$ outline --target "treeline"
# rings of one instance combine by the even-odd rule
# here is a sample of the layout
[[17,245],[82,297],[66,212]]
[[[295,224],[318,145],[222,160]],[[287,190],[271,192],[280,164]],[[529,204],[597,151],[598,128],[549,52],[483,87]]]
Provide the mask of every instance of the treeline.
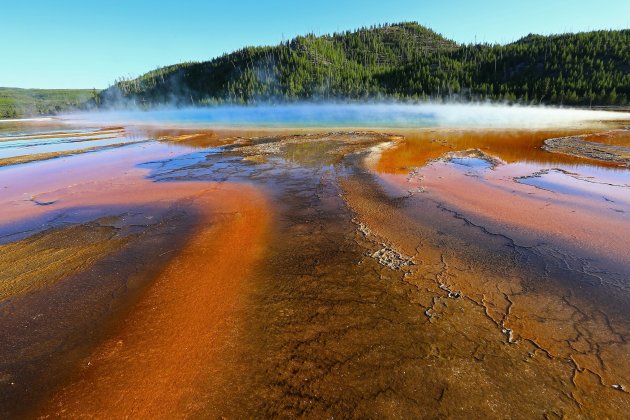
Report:
[[60,113],[66,111],[88,107],[90,102],[94,101],[98,96],[98,92],[94,90],[78,89],[25,89],[0,87],[0,119],[10,119],[28,117],[42,115],[51,115]]
[[199,105],[228,102],[233,103],[248,103],[266,101],[389,98],[418,100],[437,99],[497,100],[512,102],[578,105],[628,105],[630,100],[630,30],[593,32],[547,36],[530,35],[516,42],[505,45],[459,45],[416,23],[400,23],[362,28],[356,31],[323,36],[307,35],[270,47],[250,47],[201,63],[184,63],[158,69],[135,79],[120,80],[97,97],[96,105],[119,105],[125,101],[137,105],[149,106],[158,104]]
[[388,88],[389,93],[406,96],[420,94],[443,97],[457,95],[467,98],[558,104],[581,105],[627,105],[630,100],[630,30],[618,31],[605,31],[549,36],[530,35],[514,43],[506,45],[465,45],[450,54],[440,56],[437,63],[428,61],[411,63],[390,73],[382,75],[382,81]]

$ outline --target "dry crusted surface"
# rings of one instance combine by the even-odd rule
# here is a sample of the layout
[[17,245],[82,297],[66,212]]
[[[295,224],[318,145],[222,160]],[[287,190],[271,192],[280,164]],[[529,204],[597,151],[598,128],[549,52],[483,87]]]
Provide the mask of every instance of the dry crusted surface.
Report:
[[120,229],[113,225],[106,223],[110,217],[81,225],[53,229],[16,242],[0,245],[0,302],[38,289],[50,285],[72,273],[84,270],[97,260],[112,252],[120,250],[132,238],[128,236],[120,236]]
[[588,141],[584,139],[587,136],[571,136],[549,139],[544,141],[543,149],[550,152],[559,153],[585,158],[617,163],[621,164],[625,166],[630,166],[630,148],[621,146]]

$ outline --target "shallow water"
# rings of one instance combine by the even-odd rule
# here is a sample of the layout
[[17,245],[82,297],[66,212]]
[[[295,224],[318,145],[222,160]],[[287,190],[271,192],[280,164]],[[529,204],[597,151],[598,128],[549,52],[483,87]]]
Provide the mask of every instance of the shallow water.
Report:
[[96,136],[65,138],[62,136],[44,141],[31,141],[27,140],[5,141],[0,147],[0,158],[6,158],[34,154],[56,152],[62,152],[74,150],[80,150],[87,147],[96,147],[109,146],[121,143],[121,140],[116,136],[101,135],[102,136]]
[[[630,258],[630,170],[615,163],[548,152],[541,148],[545,139],[584,133],[629,148],[623,122],[595,123],[556,118],[554,128],[459,128],[434,126],[439,112],[418,124],[417,108],[350,108],[335,121],[311,115],[314,108],[303,108],[270,120],[265,112],[257,114],[262,127],[213,127],[221,118],[169,119],[165,125],[147,125],[158,113],[137,121],[80,121],[13,125],[2,134],[7,144],[68,145],[112,131],[127,145],[0,168],[0,412],[5,416],[225,417],[294,416],[424,417],[427,413],[447,417],[527,418],[548,416],[624,418],[630,410]],[[386,129],[327,129],[344,121],[385,124]],[[306,121],[307,128],[286,125],[306,115],[318,122]],[[387,125],[392,111],[403,112],[405,118]],[[513,125],[517,114],[504,114]],[[409,128],[409,123],[433,126]]]

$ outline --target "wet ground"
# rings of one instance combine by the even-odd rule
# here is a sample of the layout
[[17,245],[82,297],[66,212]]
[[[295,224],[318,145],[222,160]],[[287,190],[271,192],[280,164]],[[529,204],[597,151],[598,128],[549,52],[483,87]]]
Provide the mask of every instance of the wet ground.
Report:
[[141,127],[70,127],[49,122],[3,129],[8,157],[64,153],[0,168],[0,412],[3,417],[288,417],[627,418],[630,409],[630,172],[623,162],[544,149],[545,140],[578,136],[585,141],[630,148],[623,122],[589,127],[536,130],[494,129],[343,130],[331,129],[208,129]]

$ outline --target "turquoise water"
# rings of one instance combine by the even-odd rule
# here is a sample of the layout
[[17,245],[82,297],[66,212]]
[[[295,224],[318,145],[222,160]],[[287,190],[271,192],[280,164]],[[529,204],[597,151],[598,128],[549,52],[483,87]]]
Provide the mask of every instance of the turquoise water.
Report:
[[64,119],[85,122],[119,124],[162,124],[206,126],[311,127],[444,127],[520,127],[525,128],[565,126],[594,121],[628,119],[630,114],[613,112],[581,110],[564,108],[513,106],[484,104],[299,104],[284,105],[247,106],[222,106],[201,108],[118,111],[109,111],[67,115]]

